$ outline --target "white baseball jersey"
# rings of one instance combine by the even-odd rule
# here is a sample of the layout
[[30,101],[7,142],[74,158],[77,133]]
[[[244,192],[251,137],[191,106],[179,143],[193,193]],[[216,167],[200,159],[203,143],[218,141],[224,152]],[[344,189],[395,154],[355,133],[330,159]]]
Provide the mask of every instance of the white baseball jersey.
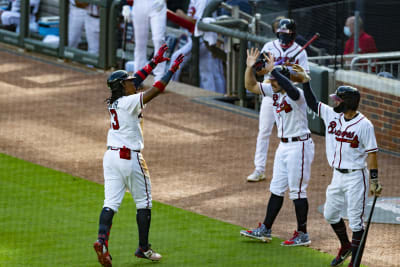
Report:
[[[255,155],[254,162],[256,170],[264,173],[267,156],[269,144],[269,137],[271,134],[273,126],[275,121],[272,115],[273,113],[273,109],[271,105],[272,100],[268,97],[263,97],[261,104],[259,116],[259,130],[257,140],[256,150]],[[292,56],[296,54],[301,48],[296,42],[293,43],[291,47],[290,47],[284,51],[279,44],[279,40],[275,40],[267,43],[262,47],[262,52],[269,52],[273,54],[276,61],[281,59],[288,60]],[[309,72],[309,70],[307,54],[304,49],[291,63],[295,63],[301,65],[306,72]],[[265,75],[264,79],[268,79],[268,75]]]
[[121,148],[124,146],[132,150],[142,150],[144,146],[143,141],[143,136],[141,126],[143,103],[143,93],[140,93],[122,97],[117,100],[111,105],[108,108],[110,114],[111,122],[110,128],[108,132],[107,142],[107,146],[117,147]]
[[[130,191],[136,204],[136,209],[148,209],[152,207],[151,185],[150,176],[146,163],[140,151],[143,149],[143,138],[141,126],[141,116],[143,107],[143,93],[121,97],[108,107],[111,120],[110,128],[108,133],[107,142],[108,148],[104,155],[103,162],[105,194],[105,198],[103,207],[108,207],[117,212],[122,202],[126,189]],[[121,150],[124,146],[130,149],[130,158],[121,157]]]
[[[314,144],[312,140],[309,136],[310,132],[308,125],[306,110],[306,103],[303,91],[299,89],[300,96],[298,100],[292,100],[287,94],[275,93],[273,92],[271,84],[267,83],[259,83],[260,90],[263,95],[272,98],[273,111],[277,127],[277,135],[281,138],[289,138],[288,142],[280,142],[275,154],[273,172],[273,176],[270,186],[270,190],[274,195],[283,196],[289,187],[289,195],[290,199],[294,199],[307,198],[307,189],[311,171],[311,166],[314,156]],[[292,141],[291,137],[297,137],[298,141]]]
[[[369,175],[366,162],[367,154],[378,151],[377,144],[372,123],[361,113],[349,121],[345,121],[343,113],[336,113],[333,108],[319,101],[318,110],[318,114],[324,121],[326,128],[326,155],[330,166],[334,168],[331,184],[327,187],[326,200],[324,207],[324,218],[331,224],[337,223],[341,218],[343,208],[347,205],[347,213],[350,227],[353,232],[360,231],[363,227],[363,219],[365,211],[365,205],[368,195],[369,183],[368,179]],[[346,169],[348,173],[344,173],[336,169]]]
[[301,89],[297,88],[299,90],[300,96],[298,100],[294,100],[290,98],[287,94],[275,93],[273,92],[271,84],[267,83],[259,83],[260,90],[263,96],[267,96],[272,97],[274,110],[275,121],[277,125],[277,134],[279,138],[296,137],[306,135],[311,133],[308,128],[308,124],[306,108],[307,106],[304,95],[303,91]]
[[[284,51],[280,45],[278,39],[273,41],[272,41],[265,44],[261,51],[262,52],[268,52],[272,53],[275,59],[275,61],[283,60],[285,62],[288,60],[298,52],[301,48],[302,47],[295,42],[289,48]],[[303,50],[295,59],[289,63],[291,63],[300,65],[307,72],[309,72],[308,58],[305,50]]]
[[326,152],[328,161],[331,167],[342,169],[364,169],[366,166],[366,158],[368,153],[377,152],[378,150],[377,144],[374,132],[374,128],[372,124],[363,114],[359,113],[356,117],[349,121],[345,121],[343,113],[336,113],[333,108],[321,102],[320,101],[318,108],[318,115],[324,120],[326,127]]

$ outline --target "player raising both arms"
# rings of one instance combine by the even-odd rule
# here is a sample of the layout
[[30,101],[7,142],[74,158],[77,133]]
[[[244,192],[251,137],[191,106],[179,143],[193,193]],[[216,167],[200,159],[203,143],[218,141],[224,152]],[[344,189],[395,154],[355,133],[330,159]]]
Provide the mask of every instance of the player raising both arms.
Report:
[[132,195],[137,208],[136,219],[138,228],[139,244],[134,256],[155,261],[161,260],[161,255],[152,250],[148,241],[151,217],[152,199],[150,177],[146,163],[141,153],[144,146],[141,124],[144,105],[163,92],[170,79],[179,67],[183,60],[183,55],[178,56],[170,68],[159,81],[155,82],[151,88],[143,92],[138,92],[137,88],[157,64],[170,59],[163,56],[168,47],[164,44],[150,63],[136,73],[133,77],[123,70],[114,71],[109,77],[107,81],[111,94],[107,101],[111,121],[107,139],[107,148],[103,160],[105,196],[104,204],[100,214],[98,236],[97,241],[93,244],[100,263],[106,267],[112,267],[112,259],[108,249],[108,241],[114,214],[118,211],[127,188]]
[[[333,170],[333,176],[331,182],[326,191],[326,201],[324,207],[324,217],[331,225],[341,244],[337,257],[332,260],[331,266],[341,265],[346,258],[352,255],[351,261],[348,266],[352,267],[364,230],[363,220],[368,192],[368,165],[371,185],[370,192],[376,196],[380,195],[382,188],[378,180],[377,144],[372,123],[361,113],[357,111],[360,99],[360,93],[356,88],[349,86],[341,86],[337,88],[336,93],[330,96],[338,106],[333,108],[316,100],[309,83],[305,83],[303,87],[308,106],[324,121],[326,128],[326,155],[329,163]],[[345,224],[340,215],[347,200],[347,213],[350,227],[353,233],[351,244],[348,238]]]
[[[270,190],[271,194],[268,205],[266,216],[263,223],[257,229],[239,232],[241,235],[267,242],[271,240],[271,231],[272,225],[282,206],[285,192],[289,187],[289,197],[294,203],[297,220],[297,228],[292,238],[282,243],[283,246],[294,246],[307,245],[311,243],[306,227],[308,210],[307,190],[311,170],[311,166],[314,156],[314,146],[308,125],[305,99],[302,90],[294,86],[292,82],[288,79],[290,76],[289,70],[279,65],[274,67],[274,56],[270,53],[266,58],[267,65],[264,70],[268,73],[271,72],[270,83],[258,83],[253,71],[253,67],[260,53],[257,49],[252,49],[247,51],[247,66],[245,74],[245,85],[246,89],[256,94],[263,94],[271,97],[278,136],[281,140],[275,154],[273,173],[273,177],[270,184]],[[305,80],[310,79],[300,66],[296,65],[292,67],[302,71]]]
[[[278,17],[272,26],[274,35],[275,33],[278,39],[266,43],[262,48],[261,53],[269,53],[273,54],[276,61],[281,61],[287,63],[300,65],[306,72],[309,72],[308,60],[306,51],[301,51],[301,46],[295,42],[297,36],[296,31],[296,24],[294,20],[282,17]],[[270,96],[262,95],[262,98],[259,115],[259,129],[257,137],[256,149],[254,159],[255,170],[247,178],[247,182],[257,182],[265,179],[265,169],[267,158],[269,145],[269,141],[275,121],[273,114],[273,101]],[[268,79],[268,75],[263,68],[255,67],[259,76],[263,75],[264,79]],[[256,64],[263,62],[263,58],[259,58]]]

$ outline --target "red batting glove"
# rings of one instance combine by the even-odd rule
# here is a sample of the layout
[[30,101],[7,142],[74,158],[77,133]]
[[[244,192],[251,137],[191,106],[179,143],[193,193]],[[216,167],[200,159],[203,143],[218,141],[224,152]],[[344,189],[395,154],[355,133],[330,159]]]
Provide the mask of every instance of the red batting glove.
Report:
[[153,58],[152,61],[156,64],[166,61],[170,60],[170,58],[164,57],[164,53],[168,50],[168,46],[165,44],[163,44],[160,48],[157,53]]
[[174,63],[169,70],[173,72],[174,73],[179,69],[179,65],[183,62],[184,56],[185,55],[181,54],[175,59]]

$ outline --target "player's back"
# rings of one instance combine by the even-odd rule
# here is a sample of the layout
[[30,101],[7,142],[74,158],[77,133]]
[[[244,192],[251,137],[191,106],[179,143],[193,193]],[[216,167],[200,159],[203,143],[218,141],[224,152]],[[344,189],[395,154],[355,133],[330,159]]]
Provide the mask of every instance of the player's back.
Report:
[[107,146],[120,147],[126,146],[132,150],[143,150],[143,136],[141,126],[143,104],[142,93],[121,97],[112,104],[108,106],[111,122],[110,128],[108,132],[107,142]]

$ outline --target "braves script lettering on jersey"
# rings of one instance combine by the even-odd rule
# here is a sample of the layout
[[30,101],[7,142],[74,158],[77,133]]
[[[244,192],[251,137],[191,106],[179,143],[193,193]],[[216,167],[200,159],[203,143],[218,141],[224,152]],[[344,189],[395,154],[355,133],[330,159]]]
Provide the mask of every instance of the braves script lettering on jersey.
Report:
[[287,138],[298,137],[303,141],[295,142],[281,142],[276,152],[274,162],[273,176],[270,187],[270,191],[274,194],[282,197],[289,186],[290,191],[289,193],[290,199],[305,198],[307,197],[306,191],[311,171],[311,165],[314,155],[314,145],[311,138],[309,138],[310,131],[308,128],[308,123],[306,111],[306,103],[302,89],[296,88],[300,91],[300,96],[298,100],[293,100],[285,93],[274,93],[271,84],[267,83],[259,83],[259,87],[262,95],[269,97],[273,100],[273,112],[277,126],[277,134],[279,138]]
[[[255,172],[264,175],[265,168],[268,151],[269,144],[269,140],[275,121],[273,117],[273,107],[272,105],[274,101],[271,97],[263,95],[259,115],[259,130],[258,134],[254,162],[255,168]],[[274,55],[275,60],[278,61],[283,58],[286,61],[298,52],[301,48],[295,41],[292,46],[285,50],[284,51],[280,45],[279,40],[275,40],[265,44],[260,52],[268,52]],[[295,63],[301,66],[307,72],[309,72],[309,68],[307,54],[304,50],[294,59],[290,63]],[[248,178],[249,181],[257,181],[252,178]],[[264,79],[268,79],[268,75],[264,75]],[[253,174],[248,177],[255,175]]]
[[[377,152],[378,150],[377,144],[372,123],[361,113],[349,121],[345,120],[343,113],[336,113],[333,108],[319,101],[318,108],[318,114],[324,121],[326,126],[326,155],[330,166],[334,168],[333,177],[331,183],[327,189],[324,210],[324,216],[330,224],[335,224],[341,220],[341,211],[344,206],[347,198],[347,212],[349,220],[349,226],[354,233],[363,230],[363,223],[366,199],[368,195],[369,183],[368,179],[369,175],[366,160],[368,153]],[[343,173],[336,169],[349,169],[350,173]]]
[[308,124],[306,108],[307,107],[302,89],[297,88],[300,93],[300,98],[297,100],[292,100],[287,94],[275,93],[273,92],[271,84],[265,83],[259,83],[260,90],[264,97],[265,96],[272,97],[273,103],[273,110],[275,110],[274,115],[277,126],[277,131],[278,137],[283,138],[294,137],[306,135],[311,133],[308,128]]
[[359,113],[356,117],[349,121],[344,120],[343,113],[336,113],[332,108],[325,104],[320,102],[318,111],[319,115],[324,121],[327,126],[326,129],[326,152],[328,161],[331,167],[342,169],[364,169],[366,166],[367,153],[378,151],[373,125],[363,114]]

